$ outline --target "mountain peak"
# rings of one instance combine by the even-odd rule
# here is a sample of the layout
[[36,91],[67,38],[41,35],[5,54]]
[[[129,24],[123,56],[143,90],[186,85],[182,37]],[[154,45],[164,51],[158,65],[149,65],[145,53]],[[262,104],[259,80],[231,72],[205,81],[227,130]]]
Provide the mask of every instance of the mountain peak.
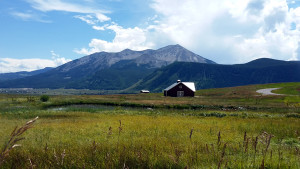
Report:
[[270,58],[260,58],[255,60],[254,60],[247,63],[245,65],[257,67],[273,66],[280,64],[284,64],[289,62],[286,61],[278,60]]
[[274,62],[278,61],[282,62],[282,60],[278,60],[270,58],[259,58],[254,60],[253,60],[247,63],[248,64],[249,63],[262,62],[270,61]]
[[176,47],[185,48],[179,44],[175,44],[177,45],[170,45]]
[[195,62],[204,63],[215,64],[215,62],[214,62],[194,53],[190,51],[178,44],[174,45],[169,45],[165,47],[161,48],[157,50],[158,58],[160,58],[166,61],[167,61],[168,64],[172,63],[176,61],[183,62]]
[[178,47],[185,48],[179,44],[174,44],[176,45],[169,45],[165,47]]
[[121,51],[122,52],[132,52],[133,50],[127,48]]
[[170,45],[157,49],[160,50],[168,50],[175,49],[188,50],[186,49],[180,45],[178,44],[174,44],[176,45]]

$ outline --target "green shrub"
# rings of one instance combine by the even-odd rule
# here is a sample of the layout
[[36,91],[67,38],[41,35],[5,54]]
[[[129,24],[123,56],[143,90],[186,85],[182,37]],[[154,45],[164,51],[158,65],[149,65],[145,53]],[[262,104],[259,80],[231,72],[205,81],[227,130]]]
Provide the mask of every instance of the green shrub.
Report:
[[289,118],[300,118],[300,114],[292,113],[284,115]]
[[283,142],[285,145],[291,146],[295,146],[300,147],[300,141],[298,139],[294,138],[287,138],[289,139],[284,139]]
[[40,98],[41,101],[43,102],[47,102],[48,101],[50,97],[47,95],[42,95]]
[[232,113],[230,114],[229,115],[229,116],[236,117],[238,117],[238,114],[236,113]]
[[211,117],[216,117],[221,118],[226,116],[226,114],[217,112],[211,112],[209,113],[201,113],[197,116]]

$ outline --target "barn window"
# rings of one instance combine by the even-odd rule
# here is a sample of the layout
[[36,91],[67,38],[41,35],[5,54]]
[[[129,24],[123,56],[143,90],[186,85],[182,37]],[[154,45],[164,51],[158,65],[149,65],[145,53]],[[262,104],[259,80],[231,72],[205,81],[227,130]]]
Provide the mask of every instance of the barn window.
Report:
[[177,91],[177,97],[183,97],[184,95],[184,91]]

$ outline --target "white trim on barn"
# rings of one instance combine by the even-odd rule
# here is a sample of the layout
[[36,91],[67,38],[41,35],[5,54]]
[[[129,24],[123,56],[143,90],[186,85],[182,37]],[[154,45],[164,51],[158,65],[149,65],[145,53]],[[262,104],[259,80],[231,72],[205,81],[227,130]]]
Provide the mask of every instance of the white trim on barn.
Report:
[[195,94],[196,90],[194,82],[182,82],[179,80],[175,83],[171,85],[165,89],[163,90],[164,96],[180,97],[187,96],[192,96],[192,98]]
[[178,83],[178,82],[171,85],[165,89],[163,90],[166,91],[167,91],[171,89],[181,83],[182,84],[183,84],[190,89],[195,92],[196,92],[195,86],[194,82],[180,82]]

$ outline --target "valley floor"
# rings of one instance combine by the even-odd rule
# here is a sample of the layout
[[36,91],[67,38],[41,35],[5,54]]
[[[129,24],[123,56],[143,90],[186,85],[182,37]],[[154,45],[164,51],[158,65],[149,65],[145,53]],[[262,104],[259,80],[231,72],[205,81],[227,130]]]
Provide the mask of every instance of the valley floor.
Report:
[[[250,86],[233,88],[213,89],[198,91],[195,98],[166,98],[159,94],[155,94],[91,96],[51,96],[48,102],[39,102],[39,96],[21,95],[0,95],[0,144],[5,145],[12,136],[10,135],[16,126],[22,127],[28,121],[39,115],[38,120],[33,124],[33,128],[27,130],[16,138],[26,138],[8,146],[19,145],[8,151],[6,155],[1,150],[0,159],[0,168],[261,168],[300,168],[300,132],[299,95],[257,96],[256,90],[260,88],[282,87],[280,94],[295,93],[294,89],[298,89],[299,83],[291,85],[283,84],[260,86]],[[5,146],[1,146],[4,151]]]

